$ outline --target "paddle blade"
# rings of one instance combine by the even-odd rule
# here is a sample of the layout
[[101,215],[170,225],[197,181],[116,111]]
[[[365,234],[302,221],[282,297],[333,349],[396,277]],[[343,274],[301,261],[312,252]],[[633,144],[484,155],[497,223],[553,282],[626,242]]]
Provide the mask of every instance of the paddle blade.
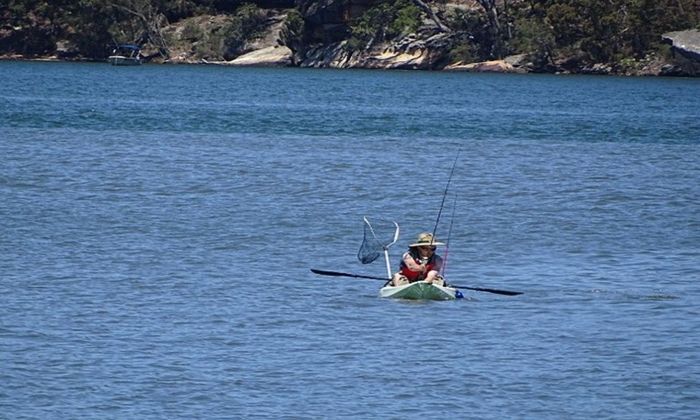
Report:
[[512,291],[486,288],[470,287],[451,284],[449,286],[451,287],[464,289],[478,291],[486,292],[496,294],[510,296],[514,296],[523,294],[523,292]]
[[377,280],[386,280],[386,278],[373,276],[361,275],[356,274],[339,272],[322,270],[314,269],[310,269],[310,271],[316,274],[328,276],[346,277],[359,278]]
[[311,268],[310,271],[316,274],[328,276],[352,276],[345,273],[330,271],[320,270]]

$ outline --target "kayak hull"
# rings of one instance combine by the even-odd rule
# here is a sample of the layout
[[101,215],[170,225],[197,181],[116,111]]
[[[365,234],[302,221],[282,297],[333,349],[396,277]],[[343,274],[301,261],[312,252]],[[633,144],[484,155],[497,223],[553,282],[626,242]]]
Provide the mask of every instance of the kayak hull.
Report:
[[457,289],[450,287],[444,287],[422,281],[399,286],[386,286],[380,289],[380,296],[385,298],[409,299],[414,300],[452,300],[464,297],[461,292]]

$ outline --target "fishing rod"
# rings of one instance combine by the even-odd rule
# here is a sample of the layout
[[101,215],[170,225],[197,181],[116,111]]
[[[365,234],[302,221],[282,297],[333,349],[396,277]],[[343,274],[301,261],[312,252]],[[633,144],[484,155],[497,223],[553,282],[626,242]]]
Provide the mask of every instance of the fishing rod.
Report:
[[443,195],[441,204],[436,220],[432,235],[433,240],[434,240],[439,223],[440,219],[448,192],[449,188],[461,151],[461,145],[458,150],[452,167],[448,179]]

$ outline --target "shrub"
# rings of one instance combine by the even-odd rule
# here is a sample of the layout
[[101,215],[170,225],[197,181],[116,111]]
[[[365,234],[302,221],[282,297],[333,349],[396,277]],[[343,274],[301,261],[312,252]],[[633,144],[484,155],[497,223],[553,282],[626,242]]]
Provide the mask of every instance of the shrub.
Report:
[[374,43],[384,41],[402,35],[414,32],[419,28],[422,22],[422,12],[412,3],[408,0],[387,0],[367,10],[351,27],[352,36],[348,43],[352,48],[361,49],[370,48]]
[[236,57],[244,52],[246,42],[259,36],[264,28],[264,24],[267,19],[266,12],[253,4],[245,3],[238,8],[228,27],[224,31],[224,58],[228,60]]

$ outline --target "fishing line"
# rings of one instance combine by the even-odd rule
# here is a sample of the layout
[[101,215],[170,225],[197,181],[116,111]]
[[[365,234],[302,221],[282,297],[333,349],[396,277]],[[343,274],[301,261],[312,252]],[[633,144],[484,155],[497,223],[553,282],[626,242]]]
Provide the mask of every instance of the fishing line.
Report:
[[455,216],[457,199],[456,193],[454,196],[452,212],[450,223],[447,236],[445,249],[444,258],[443,264],[441,268],[440,274],[444,277],[446,270],[448,260],[449,252],[449,244]]

